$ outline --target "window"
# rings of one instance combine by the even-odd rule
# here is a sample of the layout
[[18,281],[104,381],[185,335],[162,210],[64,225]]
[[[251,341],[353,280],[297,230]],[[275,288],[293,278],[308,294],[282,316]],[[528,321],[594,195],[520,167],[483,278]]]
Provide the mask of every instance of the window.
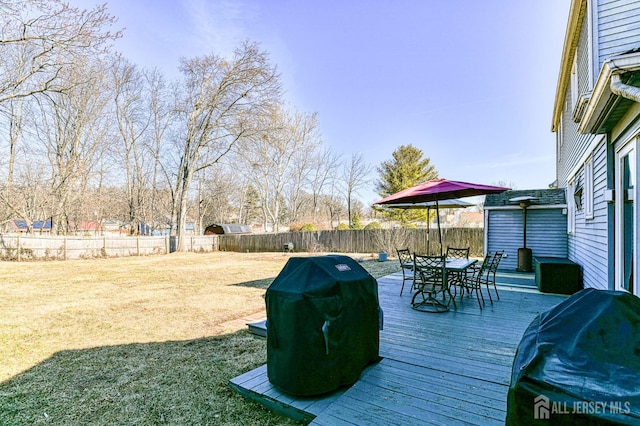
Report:
[[593,158],[589,157],[586,161],[584,165],[584,174],[583,197],[583,203],[585,219],[593,219],[594,215],[594,201],[593,162]]

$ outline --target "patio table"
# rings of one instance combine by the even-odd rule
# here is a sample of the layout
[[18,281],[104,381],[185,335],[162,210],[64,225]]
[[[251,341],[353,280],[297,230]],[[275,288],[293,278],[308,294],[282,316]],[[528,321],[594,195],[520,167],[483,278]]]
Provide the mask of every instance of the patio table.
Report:
[[[464,274],[466,276],[467,269],[473,266],[479,260],[475,259],[455,258],[445,258],[445,273],[444,282],[447,283],[446,288],[446,292],[443,290],[443,301],[441,302],[433,298],[429,298],[419,304],[432,305],[438,304],[435,310],[423,309],[417,309],[426,312],[445,312],[449,310],[448,306],[452,300],[456,309],[457,309],[455,298],[451,293],[450,287],[448,279],[448,274],[452,272]],[[447,300],[447,292],[449,300]],[[414,304],[414,310],[416,307]]]

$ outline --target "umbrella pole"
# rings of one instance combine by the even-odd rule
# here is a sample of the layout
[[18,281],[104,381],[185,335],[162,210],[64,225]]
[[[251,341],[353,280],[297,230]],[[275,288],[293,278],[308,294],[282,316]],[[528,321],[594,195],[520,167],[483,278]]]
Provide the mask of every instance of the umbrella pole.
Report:
[[440,256],[444,255],[443,254],[442,239],[441,227],[439,215],[439,204],[437,198],[436,201],[436,208],[437,220],[438,232],[440,248]]
[[427,209],[427,223],[426,250],[426,254],[429,255],[430,255],[430,229],[430,206],[428,206]]

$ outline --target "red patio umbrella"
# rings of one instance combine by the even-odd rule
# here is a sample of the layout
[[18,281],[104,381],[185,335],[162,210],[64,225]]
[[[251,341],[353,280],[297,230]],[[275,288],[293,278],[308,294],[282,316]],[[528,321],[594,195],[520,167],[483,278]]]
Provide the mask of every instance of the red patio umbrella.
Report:
[[398,192],[375,202],[374,205],[384,205],[406,203],[414,203],[435,202],[437,217],[438,230],[440,246],[442,254],[442,237],[439,216],[439,201],[457,198],[462,198],[503,192],[509,190],[510,188],[456,181],[440,178],[436,178]]
[[[430,229],[430,214],[431,208],[444,208],[451,209],[466,208],[474,205],[473,204],[456,198],[452,198],[446,200],[415,203],[402,203],[384,204],[383,207],[398,209],[427,209],[427,253],[429,253],[430,243],[429,237]],[[437,220],[439,223],[439,211],[437,211]],[[440,242],[440,246],[442,249],[441,240]]]

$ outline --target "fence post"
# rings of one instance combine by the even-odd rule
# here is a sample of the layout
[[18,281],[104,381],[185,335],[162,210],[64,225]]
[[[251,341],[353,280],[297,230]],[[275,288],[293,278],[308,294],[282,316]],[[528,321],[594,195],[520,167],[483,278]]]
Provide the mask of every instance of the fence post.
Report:
[[63,237],[63,260],[67,260],[67,241],[66,237],[67,236]]
[[165,254],[169,254],[169,235],[165,235]]
[[21,255],[20,238],[20,234],[18,234],[17,239],[17,260],[20,261],[21,259]]
[[103,237],[103,246],[102,255],[106,257],[108,256],[106,246],[107,248],[106,237],[107,236]]
[[140,239],[139,241],[140,237],[138,235],[136,238],[136,251],[138,256],[140,256]]

